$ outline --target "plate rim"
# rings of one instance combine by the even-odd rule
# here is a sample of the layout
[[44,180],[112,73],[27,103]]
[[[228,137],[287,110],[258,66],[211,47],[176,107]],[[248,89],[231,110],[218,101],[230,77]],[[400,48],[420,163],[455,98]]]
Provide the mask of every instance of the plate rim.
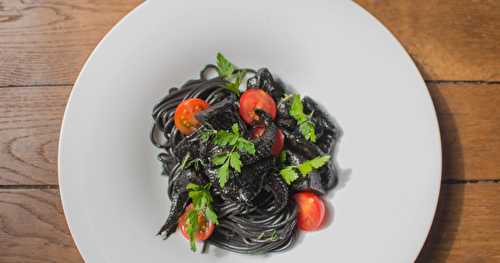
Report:
[[[89,66],[95,55],[102,45],[128,18],[137,12],[148,7],[152,1],[144,1],[131,10],[117,22],[111,28],[102,38],[95,47],[87,58],[80,71],[69,94],[61,122],[59,134],[58,147],[57,168],[58,176],[59,194],[65,218],[73,241],[80,255],[87,262],[87,257],[82,251],[82,244],[75,234],[75,221],[68,212],[69,208],[68,199],[64,199],[65,194],[62,171],[63,170],[61,158],[62,156],[64,132],[67,125],[68,111],[71,106],[75,96],[76,90],[81,89],[80,81],[82,76]],[[436,151],[436,155],[439,159],[437,161],[438,166],[437,168],[439,176],[436,176],[436,192],[433,197],[432,210],[432,216],[426,224],[426,237],[420,245],[420,249],[414,253],[413,261],[415,261],[421,253],[429,238],[430,233],[435,220],[442,185],[441,182],[443,175],[443,161],[442,138],[437,112],[428,88],[420,71],[406,49],[395,35],[377,18],[359,4],[353,1],[346,1],[372,20],[373,23],[378,24],[377,28],[380,28],[390,35],[390,36],[404,52],[404,56],[410,61],[414,71],[417,75],[420,83],[422,87],[426,87],[426,99],[430,101],[432,117],[432,126],[437,144],[431,150]]]

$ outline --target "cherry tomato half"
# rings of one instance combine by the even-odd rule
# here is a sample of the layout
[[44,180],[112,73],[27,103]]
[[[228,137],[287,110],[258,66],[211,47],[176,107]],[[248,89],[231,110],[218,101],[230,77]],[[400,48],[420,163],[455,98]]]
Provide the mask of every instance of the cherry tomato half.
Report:
[[325,207],[324,203],[321,198],[317,195],[313,193],[309,192],[300,192],[296,194],[295,193],[294,198],[298,206],[298,225],[299,229],[306,231],[311,231],[318,230],[321,226],[324,220],[325,216]]
[[[284,146],[284,141],[285,137],[281,129],[277,129],[275,136],[275,141],[271,149],[273,157],[274,156],[278,156],[281,152]],[[264,134],[265,128],[264,126],[255,126],[251,132],[252,138],[256,138],[260,137]]]
[[195,114],[209,107],[208,103],[201,99],[196,98],[192,98],[186,100],[182,102],[176,107],[175,116],[175,125],[180,132],[185,135],[188,135],[195,131],[200,125],[199,121],[196,119]]
[[[215,226],[211,221],[207,220],[206,220],[205,216],[201,213],[199,213],[198,216],[198,223],[200,227],[199,231],[195,234],[196,241],[197,240],[202,241],[208,239],[212,234],[214,232]],[[187,232],[187,226],[188,228],[187,222],[186,222],[189,211],[193,209],[193,205],[191,203],[185,210],[183,214],[179,217],[178,223],[178,227],[179,227],[184,237],[188,240],[189,240],[189,236]]]
[[272,118],[275,119],[277,113],[276,104],[273,98],[269,94],[264,91],[256,88],[252,88],[247,90],[241,95],[240,100],[240,115],[247,124],[251,124],[255,121],[259,119],[257,114],[255,112],[256,109],[260,109],[271,115]]

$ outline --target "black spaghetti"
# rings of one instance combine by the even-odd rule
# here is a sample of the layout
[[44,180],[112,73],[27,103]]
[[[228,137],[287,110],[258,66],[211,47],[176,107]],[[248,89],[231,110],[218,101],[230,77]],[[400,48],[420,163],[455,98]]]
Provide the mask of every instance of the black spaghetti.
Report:
[[[312,195],[320,204],[324,214],[324,205],[317,196],[325,193],[336,185],[336,175],[331,157],[338,131],[328,116],[312,99],[292,93],[265,68],[256,71],[251,69],[237,69],[219,53],[217,65],[208,65],[201,71],[199,79],[189,81],[179,88],[170,88],[168,93],[153,109],[154,124],[150,136],[152,143],[162,151],[157,157],[162,164],[164,175],[168,177],[168,196],[171,202],[169,215],[158,234],[168,238],[179,227],[195,249],[195,240],[203,240],[220,248],[239,253],[250,254],[260,254],[285,250],[294,244],[298,229],[312,230],[318,228],[324,217],[303,221],[304,211],[301,206],[302,194]],[[210,72],[215,72],[219,75],[209,79]],[[240,86],[245,86],[242,95]],[[246,78],[246,85],[241,85]]]

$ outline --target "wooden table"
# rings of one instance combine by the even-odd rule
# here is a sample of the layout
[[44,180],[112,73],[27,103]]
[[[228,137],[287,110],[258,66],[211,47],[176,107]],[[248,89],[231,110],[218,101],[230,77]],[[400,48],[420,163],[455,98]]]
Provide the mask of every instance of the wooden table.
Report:
[[[384,23],[402,43],[414,60],[424,77],[438,113],[443,142],[444,158],[444,171],[439,205],[432,231],[417,262],[500,262],[500,0],[357,0],[357,2]],[[56,163],[58,135],[64,108],[73,84],[85,60],[101,38],[121,17],[141,3],[140,0],[8,0],[0,2],[0,262],[82,262],[67,227],[59,198]]]

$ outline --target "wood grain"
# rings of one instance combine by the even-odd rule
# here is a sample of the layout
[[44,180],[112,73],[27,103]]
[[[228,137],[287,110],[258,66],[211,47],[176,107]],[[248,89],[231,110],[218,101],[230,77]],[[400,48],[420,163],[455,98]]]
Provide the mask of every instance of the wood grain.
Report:
[[[0,185],[39,184],[57,184],[57,146],[60,124],[67,98],[71,89],[69,86],[53,86],[51,87],[32,87],[0,88]],[[462,180],[500,179],[500,124],[498,120],[500,100],[500,85],[454,84],[431,84],[429,89],[437,109],[443,140],[445,179]]]
[[59,199],[57,190],[0,190],[0,262],[11,263],[42,263],[49,262],[54,263],[58,262],[70,263],[83,262],[74,244],[66,224],[61,205]]
[[0,184],[8,185],[17,184],[25,185],[32,184],[57,184],[57,146],[61,121],[64,109],[71,87],[34,87],[0,88]]
[[72,84],[86,59],[107,31],[123,16],[143,1],[140,0],[108,0],[104,1],[92,0],[73,0],[69,1],[51,0],[32,1],[20,0],[0,1],[0,86],[17,85]]
[[500,262],[500,197],[500,184],[478,183],[474,184],[464,184],[443,185],[437,212],[431,232],[418,260],[419,263],[446,262],[481,263]]
[[354,0],[376,17],[390,30],[409,52],[426,79],[433,80],[477,80],[496,81],[500,80],[500,18],[500,1],[494,0],[430,0],[422,1],[402,0]]
[[443,155],[443,171],[445,171],[445,179],[462,180],[500,179],[500,85],[445,84],[431,84],[429,89],[436,108],[442,135]]
[[[104,1],[82,0],[63,1],[55,0],[36,1],[10,0],[0,2],[0,86],[25,85],[72,84],[85,60],[98,42],[121,17],[143,1],[140,0],[112,0]],[[392,31],[412,56],[426,79],[431,80],[477,80],[500,81],[500,20],[500,1],[440,0],[421,1],[417,4],[410,0],[355,0],[362,6],[379,19]]]
[[[455,184],[443,186],[434,226],[423,250],[417,262],[468,262],[481,263],[498,262],[500,258],[500,205],[500,184]],[[83,262],[74,246],[67,229],[59,200],[57,190],[24,190],[0,190],[0,262],[26,262],[30,263],[49,262]]]
[[[442,189],[436,217],[431,233],[417,262],[450,262],[479,263],[500,262],[500,131],[500,25],[500,0],[432,0],[415,2],[410,0],[355,0],[388,27],[407,49],[426,79],[430,81],[429,90],[435,104],[442,134],[445,184]],[[100,40],[119,19],[143,1],[141,0],[8,0],[0,2],[0,262],[12,263],[69,262],[83,262],[73,242],[66,225],[57,190],[45,189],[41,185],[57,185],[57,144],[62,115],[71,88],[85,60]],[[489,180],[478,183],[470,183],[478,180]],[[443,83],[443,79],[457,82]]]

